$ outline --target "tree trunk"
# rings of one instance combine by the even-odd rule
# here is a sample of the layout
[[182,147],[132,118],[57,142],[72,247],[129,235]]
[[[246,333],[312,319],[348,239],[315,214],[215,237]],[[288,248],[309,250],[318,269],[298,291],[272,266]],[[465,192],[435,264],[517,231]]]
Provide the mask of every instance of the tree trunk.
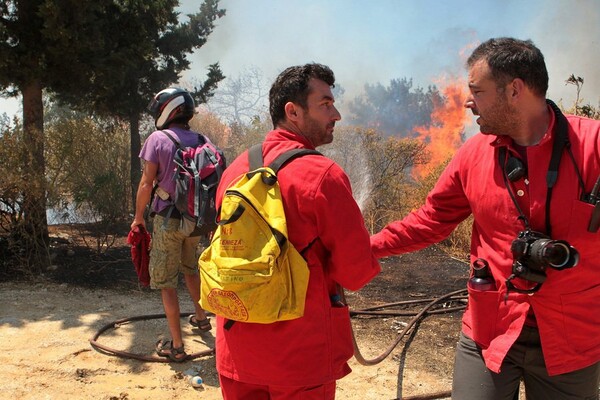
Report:
[[42,86],[40,80],[33,80],[21,89],[23,96],[23,116],[24,138],[25,143],[22,172],[23,180],[23,204],[24,220],[23,243],[27,253],[27,264],[31,272],[40,272],[46,269],[50,264],[48,249],[49,241],[46,211],[46,188],[44,146],[43,115]]
[[131,185],[132,203],[133,212],[135,212],[137,188],[141,179],[141,165],[139,155],[141,148],[141,141],[139,131],[139,115],[132,115],[129,120],[130,126],[130,130],[131,166],[130,171]]

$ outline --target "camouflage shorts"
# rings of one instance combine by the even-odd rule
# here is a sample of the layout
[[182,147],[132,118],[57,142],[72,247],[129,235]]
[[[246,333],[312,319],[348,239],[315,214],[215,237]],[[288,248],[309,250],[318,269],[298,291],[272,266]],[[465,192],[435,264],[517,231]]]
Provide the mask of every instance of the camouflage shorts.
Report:
[[154,218],[153,223],[153,228],[152,245],[150,255],[149,269],[151,280],[151,288],[155,289],[170,288],[177,288],[178,285],[179,273],[188,274],[198,274],[198,259],[202,249],[199,246],[200,236],[187,237],[179,231],[180,220],[169,218],[164,225],[165,218],[157,214]]

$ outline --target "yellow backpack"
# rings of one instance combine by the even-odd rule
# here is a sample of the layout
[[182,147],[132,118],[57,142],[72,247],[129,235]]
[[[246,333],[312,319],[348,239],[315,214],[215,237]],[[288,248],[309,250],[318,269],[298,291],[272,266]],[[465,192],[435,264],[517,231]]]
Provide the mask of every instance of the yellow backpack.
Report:
[[244,174],[226,190],[220,209],[220,220],[210,245],[200,256],[199,263],[201,278],[201,294],[200,305],[206,310],[222,316],[229,320],[227,328],[235,321],[258,323],[268,323],[298,318],[303,315],[309,272],[306,261],[288,240],[286,220],[277,175],[278,170],[287,162],[294,158],[308,154],[321,154],[315,150],[297,149],[288,151],[279,156],[268,166],[263,166],[262,145],[258,144],[249,149],[250,172]]

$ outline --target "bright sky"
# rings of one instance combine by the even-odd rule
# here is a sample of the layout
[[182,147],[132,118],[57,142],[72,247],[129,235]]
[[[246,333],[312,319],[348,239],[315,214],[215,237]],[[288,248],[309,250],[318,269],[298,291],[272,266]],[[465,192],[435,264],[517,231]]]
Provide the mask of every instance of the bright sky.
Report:
[[[381,83],[386,86],[392,78],[412,78],[415,85],[425,87],[443,78],[466,77],[464,63],[473,46],[491,37],[508,36],[532,40],[544,52],[550,75],[549,97],[555,100],[574,101],[576,87],[563,83],[572,73],[585,79],[582,96],[594,106],[600,102],[600,0],[326,0],[251,0],[222,0],[220,5],[228,11],[205,45],[193,56],[194,66],[190,74],[202,77],[203,67],[218,60],[226,76],[236,77],[246,66],[256,66],[262,70],[269,83],[287,66],[314,61],[329,65],[335,72],[337,80],[350,94],[360,92],[365,83]],[[198,0],[182,0],[183,13],[191,11]]]
[[[192,56],[192,69],[184,74],[184,80],[204,78],[207,65],[219,61],[225,76],[236,77],[249,67],[259,67],[269,84],[279,72],[288,66],[314,61],[329,65],[335,72],[338,83],[346,89],[346,96],[358,95],[365,83],[381,83],[386,86],[392,78],[413,78],[414,84],[423,87],[438,83],[441,78],[465,77],[464,61],[474,45],[491,37],[508,36],[532,40],[544,53],[550,76],[549,97],[570,106],[576,95],[575,87],[564,83],[571,73],[585,79],[581,95],[587,103],[597,106],[600,102],[600,0],[307,0],[221,0],[220,6],[228,11],[226,16],[217,21],[218,25],[205,46]],[[15,114],[20,108],[19,103],[0,100],[0,113]],[[199,0],[181,0],[181,9],[184,14],[197,11]]]

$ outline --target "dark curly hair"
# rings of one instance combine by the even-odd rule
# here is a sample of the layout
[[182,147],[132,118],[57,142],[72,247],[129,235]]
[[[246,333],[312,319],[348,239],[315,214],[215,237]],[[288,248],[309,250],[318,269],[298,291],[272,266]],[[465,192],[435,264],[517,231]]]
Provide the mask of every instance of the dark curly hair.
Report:
[[319,79],[327,83],[330,87],[334,87],[335,78],[334,74],[330,68],[324,65],[316,63],[312,63],[299,66],[293,66],[286,69],[279,75],[273,84],[269,93],[270,113],[274,128],[281,121],[285,119],[285,104],[291,102],[298,104],[305,110],[307,107],[307,99],[309,92],[308,84],[311,78]]
[[480,44],[473,52],[467,61],[467,67],[470,68],[479,60],[484,59],[489,65],[493,78],[499,86],[504,86],[513,79],[518,78],[522,79],[528,87],[532,89],[539,96],[545,97],[548,87],[548,74],[543,55],[539,49],[535,46],[531,40],[521,40],[505,37],[499,38],[492,38]]

